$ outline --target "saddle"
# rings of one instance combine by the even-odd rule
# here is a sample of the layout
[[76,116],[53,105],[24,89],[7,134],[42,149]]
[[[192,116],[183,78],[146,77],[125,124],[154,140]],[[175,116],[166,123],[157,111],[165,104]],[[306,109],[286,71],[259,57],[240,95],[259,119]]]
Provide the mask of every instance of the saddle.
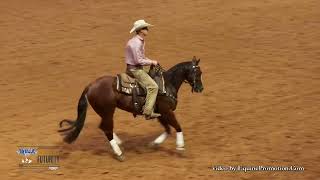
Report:
[[[147,94],[147,90],[138,83],[137,81],[130,73],[126,72],[127,73],[123,73],[117,74],[116,87],[117,91],[124,94],[133,96],[132,97],[132,101],[135,112],[134,115],[141,114],[143,108],[142,108],[145,103],[145,98],[144,98]],[[167,94],[163,75],[164,69],[159,65],[153,66],[155,65],[151,65],[148,75],[155,81],[159,88],[158,92],[158,96],[165,95]]]

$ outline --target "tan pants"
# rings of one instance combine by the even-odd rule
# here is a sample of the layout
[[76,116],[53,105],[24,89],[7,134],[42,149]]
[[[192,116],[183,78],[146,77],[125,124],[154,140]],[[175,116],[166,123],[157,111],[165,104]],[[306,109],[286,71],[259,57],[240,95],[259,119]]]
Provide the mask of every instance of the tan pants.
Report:
[[154,80],[142,69],[138,69],[134,70],[130,70],[130,71],[137,80],[139,84],[145,88],[146,88],[147,92],[145,107],[143,113],[144,114],[149,115],[153,112],[154,108],[154,104],[155,104],[158,92],[158,86]]

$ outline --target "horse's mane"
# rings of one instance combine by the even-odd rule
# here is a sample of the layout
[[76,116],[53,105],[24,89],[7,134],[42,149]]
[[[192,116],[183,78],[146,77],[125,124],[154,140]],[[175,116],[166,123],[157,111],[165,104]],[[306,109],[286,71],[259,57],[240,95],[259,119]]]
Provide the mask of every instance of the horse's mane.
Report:
[[166,72],[170,74],[170,73],[175,72],[178,70],[184,70],[184,68],[189,67],[189,65],[193,62],[189,61],[185,61],[187,62],[182,62],[177,64],[172,67],[167,71]]
[[151,70],[150,68],[149,74],[152,78],[156,76],[161,76],[162,73],[167,78],[171,77],[171,78],[175,77],[178,72],[184,71],[188,68],[189,68],[192,62],[191,61],[187,61],[185,62],[181,62],[175,65],[168,70],[166,70],[160,65],[159,64],[155,66],[152,65]]

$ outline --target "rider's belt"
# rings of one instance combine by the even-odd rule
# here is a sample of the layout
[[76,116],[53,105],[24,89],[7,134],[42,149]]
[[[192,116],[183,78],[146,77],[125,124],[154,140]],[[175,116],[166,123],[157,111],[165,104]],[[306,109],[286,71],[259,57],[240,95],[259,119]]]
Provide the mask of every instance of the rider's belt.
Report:
[[143,69],[143,66],[141,65],[133,65],[127,64],[127,66],[126,73],[130,76],[134,78],[134,76],[131,71],[142,69]]
[[132,70],[143,69],[143,66],[141,65],[133,65],[127,64],[127,70]]

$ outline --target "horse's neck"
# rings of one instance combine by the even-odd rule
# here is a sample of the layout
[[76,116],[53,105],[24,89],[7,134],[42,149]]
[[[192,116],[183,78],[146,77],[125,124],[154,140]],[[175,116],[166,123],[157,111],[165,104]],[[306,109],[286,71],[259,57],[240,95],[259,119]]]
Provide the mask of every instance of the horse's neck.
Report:
[[165,74],[166,82],[171,85],[171,86],[173,89],[176,96],[181,86],[185,79],[185,66],[184,68],[182,64],[179,65],[179,64],[166,71]]

